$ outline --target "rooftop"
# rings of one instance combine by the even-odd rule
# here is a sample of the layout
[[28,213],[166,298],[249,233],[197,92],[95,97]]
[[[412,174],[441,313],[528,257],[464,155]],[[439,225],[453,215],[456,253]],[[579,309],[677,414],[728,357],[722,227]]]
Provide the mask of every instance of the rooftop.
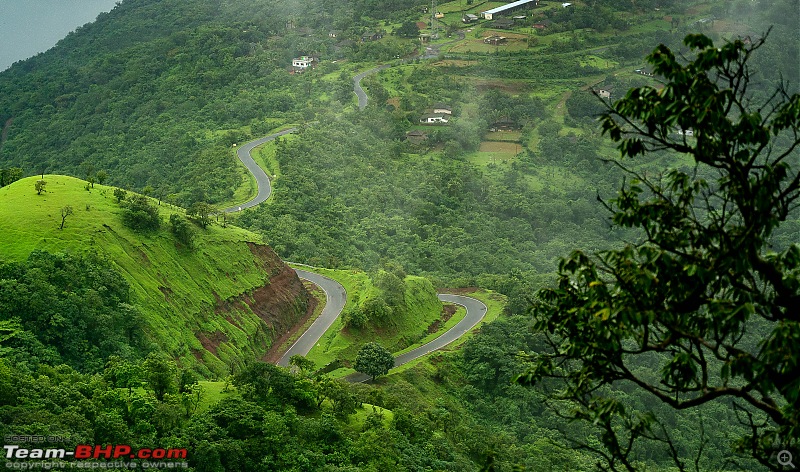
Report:
[[502,6],[487,10],[481,13],[487,14],[485,13],[492,14],[499,13],[509,9],[529,3],[534,3],[538,0],[517,0],[519,1],[512,2]]

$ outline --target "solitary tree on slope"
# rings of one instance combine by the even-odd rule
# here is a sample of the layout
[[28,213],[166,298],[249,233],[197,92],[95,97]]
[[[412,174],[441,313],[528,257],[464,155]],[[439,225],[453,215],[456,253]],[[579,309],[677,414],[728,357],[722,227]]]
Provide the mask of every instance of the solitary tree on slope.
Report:
[[356,356],[354,367],[356,371],[372,376],[373,382],[377,376],[388,374],[388,371],[395,366],[395,360],[391,353],[386,349],[377,343],[371,342],[361,347]]

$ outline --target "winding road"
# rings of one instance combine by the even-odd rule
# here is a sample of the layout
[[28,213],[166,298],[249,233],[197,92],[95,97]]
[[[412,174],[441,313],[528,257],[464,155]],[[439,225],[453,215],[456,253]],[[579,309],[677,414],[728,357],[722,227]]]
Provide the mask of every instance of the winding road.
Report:
[[326,304],[321,314],[312,324],[283,355],[278,361],[279,366],[287,366],[292,355],[306,355],[338,317],[344,308],[346,301],[346,291],[342,285],[331,279],[315,273],[299,269],[295,269],[298,276],[302,279],[310,281],[322,289],[326,295]]
[[[368,96],[361,86],[361,80],[367,76],[388,68],[393,64],[384,64],[358,74],[353,78],[354,86],[354,92],[357,96],[359,109],[362,110],[368,105]],[[417,55],[410,59],[403,59],[396,62],[398,63],[405,63],[415,59],[430,59],[439,57],[441,47],[449,45],[464,39],[466,35],[460,31],[456,32],[458,39],[451,41],[429,46],[421,54]]]
[[[437,297],[442,301],[457,304],[462,306],[466,309],[466,313],[465,317],[449,330],[433,340],[423,345],[405,353],[395,356],[395,367],[402,365],[426,355],[434,351],[442,348],[458,339],[471,329],[479,322],[483,319],[487,312],[487,308],[485,304],[474,298],[457,295],[440,293]],[[362,383],[371,379],[371,377],[362,373],[355,373],[344,378],[349,382],[354,383]]]
[[[278,366],[287,366],[292,355],[306,355],[314,346],[340,315],[346,303],[347,295],[343,286],[334,280],[315,273],[300,269],[295,269],[299,278],[310,281],[322,289],[326,295],[326,304],[321,314],[312,324],[282,356],[278,361]],[[487,312],[487,306],[474,298],[443,293],[437,295],[441,301],[458,304],[466,308],[466,316],[449,330],[430,342],[395,357],[395,367],[399,366],[440,349],[458,339],[483,319]],[[253,149],[278,137],[295,132],[298,128],[290,128],[246,143],[237,149],[237,156],[257,181],[257,193],[254,198],[242,204],[225,209],[227,213],[237,212],[257,205],[267,200],[271,194],[271,186],[269,177],[250,155]],[[360,111],[367,107],[368,97],[359,83],[364,77],[390,67],[388,63],[355,75],[353,81]],[[369,376],[358,372],[345,378],[352,383],[360,383],[369,380]],[[449,43],[439,45],[434,49],[429,48],[421,57],[426,58],[438,56],[439,47]],[[463,39],[462,32],[459,38]]]
[[228,213],[240,211],[244,209],[253,207],[267,200],[271,194],[271,186],[269,178],[262,168],[255,162],[251,155],[251,151],[255,148],[278,137],[295,132],[298,128],[290,128],[285,130],[248,142],[237,149],[237,156],[256,180],[257,186],[257,193],[254,198],[242,204],[225,209],[224,212]]
[[353,80],[354,84],[354,91],[357,96],[358,100],[358,106],[361,111],[366,107],[368,102],[368,98],[360,83],[363,78],[367,76],[375,73],[379,71],[390,67],[390,64],[384,64],[356,75]]

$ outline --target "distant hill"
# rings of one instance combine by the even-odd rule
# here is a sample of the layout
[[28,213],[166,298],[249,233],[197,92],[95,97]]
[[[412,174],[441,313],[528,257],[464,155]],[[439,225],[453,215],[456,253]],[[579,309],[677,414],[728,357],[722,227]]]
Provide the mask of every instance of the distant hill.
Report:
[[[193,366],[203,374],[225,374],[228,366],[249,359],[262,357],[276,337],[284,333],[312,308],[309,296],[299,279],[257,235],[239,228],[211,225],[205,231],[196,226],[197,237],[193,249],[182,247],[171,232],[167,221],[172,213],[184,214],[182,209],[164,204],[158,206],[163,222],[161,229],[151,233],[136,233],[122,223],[122,209],[113,194],[114,188],[97,184],[87,190],[85,181],[66,176],[45,175],[45,192],[38,196],[34,186],[39,177],[26,178],[0,189],[0,262],[24,261],[34,249],[81,254],[88,251],[106,256],[130,284],[132,303],[143,313],[145,338],[177,359],[184,366]],[[68,205],[73,209],[61,230],[61,209]]]

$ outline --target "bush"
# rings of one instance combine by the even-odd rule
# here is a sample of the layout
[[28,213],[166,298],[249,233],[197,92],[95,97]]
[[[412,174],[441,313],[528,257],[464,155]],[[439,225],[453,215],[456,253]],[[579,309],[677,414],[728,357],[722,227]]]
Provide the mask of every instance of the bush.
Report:
[[171,214],[169,220],[172,233],[174,234],[179,242],[188,248],[192,248],[194,244],[195,232],[190,223],[187,219],[177,214]]
[[139,231],[153,231],[159,229],[161,222],[157,206],[153,205],[147,197],[140,195],[133,195],[122,203],[123,207],[122,218],[125,225],[134,230]]

